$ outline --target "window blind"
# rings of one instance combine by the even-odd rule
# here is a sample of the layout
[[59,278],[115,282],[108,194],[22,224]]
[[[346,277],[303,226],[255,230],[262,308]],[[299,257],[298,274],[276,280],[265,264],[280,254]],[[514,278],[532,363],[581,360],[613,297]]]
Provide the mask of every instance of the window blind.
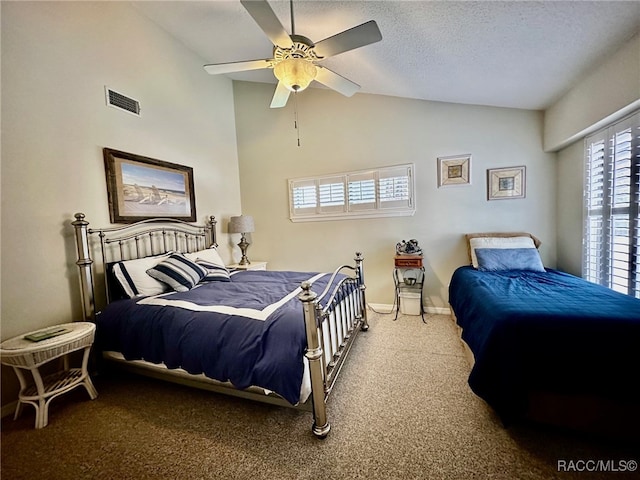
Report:
[[381,208],[389,209],[394,208],[411,208],[413,197],[411,193],[412,177],[412,170],[406,167],[397,167],[399,168],[388,169],[380,174],[379,184]]
[[377,208],[376,180],[377,176],[377,171],[370,171],[368,172],[353,173],[348,176],[349,194],[349,199],[350,211],[372,210]]
[[303,181],[298,181],[291,184],[290,189],[291,194],[290,203],[293,209],[301,213],[311,213],[316,211],[318,201],[317,198],[317,186],[315,181],[311,180]]
[[586,279],[608,287],[614,290],[640,298],[640,272],[637,267],[640,251],[640,112],[635,114],[587,138],[585,144],[585,223],[583,257],[583,275]]
[[326,177],[318,180],[319,204],[319,213],[344,212],[346,208],[345,187],[345,176],[336,176],[334,177]]
[[381,216],[406,216],[415,214],[413,171],[413,164],[402,165],[309,178],[289,179],[290,219],[294,221],[306,221]]

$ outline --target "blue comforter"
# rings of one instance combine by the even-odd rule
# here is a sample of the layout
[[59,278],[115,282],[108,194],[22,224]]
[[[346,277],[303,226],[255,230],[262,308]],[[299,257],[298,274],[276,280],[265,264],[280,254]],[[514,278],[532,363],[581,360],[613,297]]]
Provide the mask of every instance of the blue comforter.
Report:
[[121,352],[127,360],[141,359],[154,363],[163,363],[169,368],[181,368],[192,374],[204,373],[208,377],[221,381],[229,381],[239,389],[258,386],[274,391],[293,404],[298,403],[304,370],[303,357],[306,347],[306,335],[301,303],[297,298],[302,281],[313,280],[312,290],[320,294],[332,275],[299,272],[243,271],[231,275],[231,282],[212,282],[200,285],[190,291],[116,301],[108,305],[97,317],[96,345],[102,350]]
[[543,273],[527,271],[482,272],[467,266],[456,269],[452,277],[449,290],[449,301],[462,331],[462,337],[476,358],[468,383],[473,391],[493,407],[506,424],[526,414],[528,391],[544,391],[568,394],[593,395],[625,400],[634,399],[637,380],[640,370],[640,300],[621,294],[571,275],[550,269]]

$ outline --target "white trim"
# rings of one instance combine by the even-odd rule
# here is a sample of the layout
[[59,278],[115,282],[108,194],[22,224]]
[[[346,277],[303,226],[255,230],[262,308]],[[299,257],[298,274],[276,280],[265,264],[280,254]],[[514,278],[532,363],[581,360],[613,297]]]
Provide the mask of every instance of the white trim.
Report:
[[394,312],[395,310],[394,306],[389,304],[380,304],[368,303],[368,307],[372,310],[377,313],[389,314]]
[[378,210],[372,211],[362,211],[355,213],[327,214],[327,213],[307,215],[297,215],[290,218],[291,222],[305,222],[324,221],[339,220],[352,219],[375,218],[390,217],[413,216],[415,213],[415,208],[414,210],[392,211],[382,211]]
[[[389,304],[380,304],[368,303],[368,307],[372,309],[375,312],[386,314],[395,313],[395,305]],[[451,310],[447,307],[441,307],[425,306],[425,313],[430,314],[451,315]]]
[[450,308],[446,307],[425,307],[426,314],[427,313],[432,314],[451,315],[451,311]]

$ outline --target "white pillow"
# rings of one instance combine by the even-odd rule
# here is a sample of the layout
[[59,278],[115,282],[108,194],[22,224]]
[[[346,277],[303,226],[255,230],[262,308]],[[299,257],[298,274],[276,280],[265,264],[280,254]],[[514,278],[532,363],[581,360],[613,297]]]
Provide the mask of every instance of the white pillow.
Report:
[[470,249],[472,264],[474,268],[478,269],[478,260],[475,251],[476,248],[536,248],[532,238],[527,236],[519,236],[517,237],[474,237],[469,240]]
[[215,247],[211,247],[206,249],[191,253],[190,252],[183,255],[194,262],[198,259],[208,262],[223,266],[225,265]]
[[127,295],[131,298],[138,296],[144,296],[161,294],[169,290],[168,285],[155,279],[146,273],[147,270],[154,267],[162,261],[168,258],[171,252],[162,255],[118,262],[113,265],[113,273]]

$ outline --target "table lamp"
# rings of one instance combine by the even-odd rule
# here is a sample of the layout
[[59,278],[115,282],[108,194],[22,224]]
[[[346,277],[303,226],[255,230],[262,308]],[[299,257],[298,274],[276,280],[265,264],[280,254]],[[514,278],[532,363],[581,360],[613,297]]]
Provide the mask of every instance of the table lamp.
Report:
[[239,216],[234,216],[230,218],[229,227],[229,233],[241,233],[241,239],[238,245],[240,248],[242,253],[242,257],[239,263],[241,265],[251,264],[246,255],[247,249],[249,245],[244,234],[254,232],[255,227],[253,217],[248,215],[241,215]]

